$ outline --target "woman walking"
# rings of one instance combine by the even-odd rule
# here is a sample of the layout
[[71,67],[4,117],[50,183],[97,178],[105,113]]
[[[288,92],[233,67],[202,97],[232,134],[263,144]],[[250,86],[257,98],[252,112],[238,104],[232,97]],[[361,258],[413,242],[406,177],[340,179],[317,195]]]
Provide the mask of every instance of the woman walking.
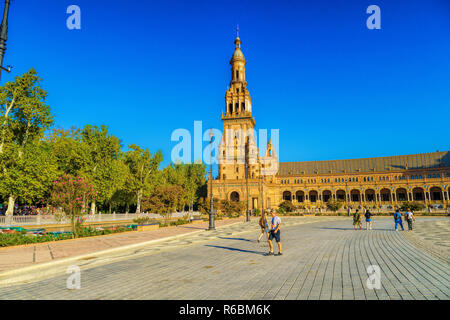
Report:
[[266,238],[268,238],[268,225],[265,212],[264,210],[262,213],[262,215],[259,221],[259,224],[261,228],[261,233],[258,238],[258,243],[259,243],[263,235],[266,234]]
[[368,209],[365,214],[366,226],[366,230],[372,230],[372,217],[373,215]]
[[359,225],[360,231],[362,228],[361,217],[358,209],[356,209],[355,213],[353,215],[353,223],[355,231],[357,230],[357,226]]

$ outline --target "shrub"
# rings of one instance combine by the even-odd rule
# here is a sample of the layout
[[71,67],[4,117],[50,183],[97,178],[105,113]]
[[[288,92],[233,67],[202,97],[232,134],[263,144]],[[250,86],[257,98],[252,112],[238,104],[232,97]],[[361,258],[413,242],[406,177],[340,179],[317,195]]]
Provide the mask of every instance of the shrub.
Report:
[[295,205],[293,205],[291,201],[286,201],[288,200],[284,201],[279,205],[279,209],[283,209],[283,213],[286,212],[288,213],[291,212],[295,211],[296,208]]
[[415,211],[419,211],[424,209],[425,207],[423,204],[415,202],[411,202],[407,201],[408,202],[403,202],[399,209],[399,210],[404,211],[409,211],[407,210]]
[[339,210],[343,205],[343,202],[340,200],[329,199],[326,205],[329,210],[335,212]]
[[139,224],[146,224],[150,221],[150,217],[146,216],[142,217],[139,217],[135,219],[133,219],[133,222]]
[[278,214],[284,214],[286,212],[284,208],[280,206],[276,211]]

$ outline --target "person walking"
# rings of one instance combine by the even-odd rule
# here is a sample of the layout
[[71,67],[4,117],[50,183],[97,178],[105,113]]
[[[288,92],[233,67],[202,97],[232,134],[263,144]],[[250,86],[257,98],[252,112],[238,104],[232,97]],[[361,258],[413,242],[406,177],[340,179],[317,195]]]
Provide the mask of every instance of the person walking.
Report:
[[362,229],[361,218],[360,214],[358,209],[356,209],[354,214],[353,215],[353,223],[355,231],[357,230],[357,226],[359,226],[360,230]]
[[396,210],[394,214],[395,230],[396,231],[398,231],[398,225],[400,225],[402,229],[403,232],[404,230],[404,228],[402,222],[401,215],[398,208],[397,210],[396,208]]
[[413,220],[415,223],[415,218],[412,212],[413,211],[407,211],[405,215],[406,215],[406,219],[408,224],[408,230],[413,230]]
[[282,255],[282,248],[280,236],[281,232],[280,229],[281,223],[281,219],[277,216],[275,211],[273,210],[271,211],[272,221],[271,229],[270,231],[268,241],[270,249],[269,254],[268,252],[267,256],[274,255],[273,250],[273,248],[272,239],[276,238],[275,239],[277,243],[279,251],[278,254],[279,256]]
[[372,218],[370,218],[374,215],[367,209],[365,214],[366,226],[366,230],[372,230]]
[[259,221],[259,224],[261,228],[261,232],[257,240],[258,244],[265,233],[268,240],[268,224],[266,216],[266,212],[264,210],[262,214],[262,215]]

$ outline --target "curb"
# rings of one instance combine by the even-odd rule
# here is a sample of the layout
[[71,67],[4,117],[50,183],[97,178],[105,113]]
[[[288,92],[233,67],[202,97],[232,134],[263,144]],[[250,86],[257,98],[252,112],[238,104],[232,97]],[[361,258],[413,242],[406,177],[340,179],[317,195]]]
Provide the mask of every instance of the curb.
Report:
[[[57,274],[59,272],[52,272],[52,268],[72,262],[80,260],[84,260],[86,261],[93,258],[98,258],[113,253],[117,253],[146,246],[152,244],[165,241],[184,237],[185,236],[204,232],[208,229],[200,230],[167,237],[118,247],[90,253],[56,260],[39,264],[29,266],[17,269],[0,272],[0,287],[10,286],[22,282],[31,282],[37,279],[44,278],[45,276]],[[236,222],[216,227],[218,229],[241,223],[243,223],[243,221]]]

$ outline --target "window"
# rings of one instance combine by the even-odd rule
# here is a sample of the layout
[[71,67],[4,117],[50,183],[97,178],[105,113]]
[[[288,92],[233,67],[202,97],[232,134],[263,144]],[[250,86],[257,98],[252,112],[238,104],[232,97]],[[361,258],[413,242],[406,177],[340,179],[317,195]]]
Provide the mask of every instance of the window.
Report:
[[243,101],[241,104],[241,110],[244,111],[245,111],[245,104]]
[[239,70],[237,70],[236,73],[236,80],[239,80]]

